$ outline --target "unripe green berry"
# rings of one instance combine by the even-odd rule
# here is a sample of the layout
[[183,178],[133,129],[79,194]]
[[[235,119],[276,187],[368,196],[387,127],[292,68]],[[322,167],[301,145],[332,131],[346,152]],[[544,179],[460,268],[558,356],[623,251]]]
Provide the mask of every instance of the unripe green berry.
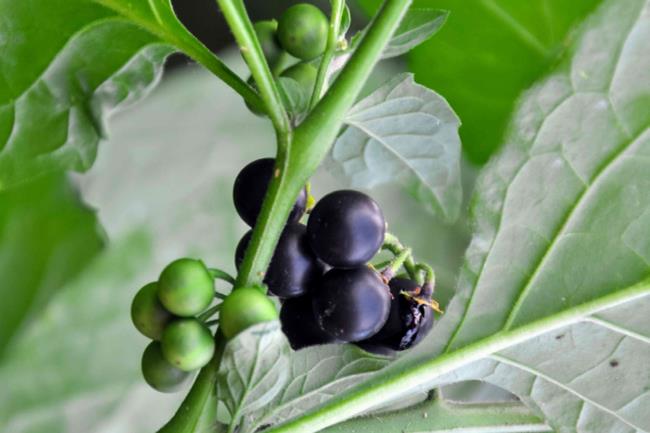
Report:
[[315,58],[322,54],[326,48],[328,31],[328,20],[324,13],[317,7],[307,3],[302,3],[290,7],[282,14],[279,20],[277,33],[281,46],[292,55],[303,60],[310,60]]
[[281,73],[282,77],[290,78],[296,81],[304,88],[306,93],[310,96],[317,77],[318,71],[316,67],[310,63],[304,62],[300,62],[290,67]]
[[174,317],[161,303],[158,298],[158,284],[154,282],[143,286],[134,297],[131,308],[131,318],[136,328],[144,335],[154,340],[160,340],[164,328]]
[[160,342],[155,341],[150,343],[144,351],[141,363],[142,373],[145,380],[151,387],[161,392],[168,393],[177,391],[186,381],[191,375],[187,372],[180,370],[168,362],[163,356]]
[[222,303],[219,314],[219,322],[221,331],[227,339],[230,339],[242,331],[256,324],[274,320],[278,318],[278,312],[272,300],[256,288],[239,288],[230,293]]
[[165,308],[176,315],[184,317],[190,317],[200,313],[206,309],[212,301],[214,296],[214,281],[209,271],[201,261],[187,258],[181,258],[168,265],[161,274],[158,283],[158,297]]
[[186,318],[173,321],[164,330],[161,342],[163,355],[168,362],[180,369],[184,371],[193,371],[206,365],[212,357],[215,349],[214,340],[212,335],[209,329],[196,319],[192,318]]
[[276,20],[267,20],[263,21],[259,21],[254,24],[254,28],[261,46],[264,55],[269,65],[273,67],[283,54],[283,50],[277,39],[277,30],[278,24]]

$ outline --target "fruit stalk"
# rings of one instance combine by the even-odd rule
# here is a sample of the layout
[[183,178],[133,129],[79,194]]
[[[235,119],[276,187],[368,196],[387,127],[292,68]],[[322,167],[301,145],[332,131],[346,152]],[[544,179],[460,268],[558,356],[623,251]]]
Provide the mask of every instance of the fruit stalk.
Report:
[[315,107],[321,97],[327,76],[327,72],[337,47],[343,13],[345,9],[345,0],[332,0],[331,5],[331,16],[326,48],[321,59],[316,80],[310,102],[310,108]]
[[[385,235],[384,242],[381,248],[389,251],[396,256],[400,254],[405,248],[396,236],[392,234],[387,232]],[[403,265],[409,275],[409,277],[415,281],[421,282],[418,277],[418,271],[412,256],[409,255],[404,261]]]

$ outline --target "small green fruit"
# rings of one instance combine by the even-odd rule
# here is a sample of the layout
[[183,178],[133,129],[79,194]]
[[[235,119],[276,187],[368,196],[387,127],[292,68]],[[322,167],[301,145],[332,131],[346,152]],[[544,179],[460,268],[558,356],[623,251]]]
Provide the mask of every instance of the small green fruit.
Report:
[[256,324],[274,320],[278,318],[278,313],[272,300],[256,288],[239,288],[230,293],[223,302],[219,314],[219,322],[221,331],[227,339],[230,339],[242,331]]
[[214,294],[214,281],[209,271],[201,261],[187,258],[182,258],[173,262],[166,267],[161,274],[158,283],[158,297],[165,308],[176,315],[184,317],[191,317],[204,311],[212,302]]
[[269,65],[273,67],[278,61],[283,54],[283,50],[277,39],[277,30],[278,24],[276,20],[267,20],[265,21],[259,21],[254,24],[254,28],[261,46],[264,55]]
[[308,95],[311,95],[317,76],[318,71],[316,67],[310,63],[302,62],[292,66],[281,73],[282,77],[290,78],[298,82],[305,90]]
[[175,367],[166,360],[163,356],[160,343],[155,341],[150,343],[144,351],[141,363],[142,373],[145,380],[151,387],[161,392],[170,393],[179,390],[186,381],[192,375]]
[[164,328],[174,317],[169,311],[164,308],[158,298],[158,284],[154,282],[146,285],[140,289],[134,298],[131,308],[131,314],[132,320],[136,328],[144,335],[154,340],[160,340]]
[[318,8],[308,3],[302,3],[289,7],[279,18],[277,33],[281,46],[292,55],[303,60],[310,60],[316,58],[324,52],[327,43],[328,25],[328,20],[324,13]]
[[165,328],[161,342],[162,346],[162,352],[166,360],[176,367],[184,371],[193,371],[206,365],[212,357],[215,349],[214,340],[210,330],[197,320],[193,318],[186,318],[173,321]]

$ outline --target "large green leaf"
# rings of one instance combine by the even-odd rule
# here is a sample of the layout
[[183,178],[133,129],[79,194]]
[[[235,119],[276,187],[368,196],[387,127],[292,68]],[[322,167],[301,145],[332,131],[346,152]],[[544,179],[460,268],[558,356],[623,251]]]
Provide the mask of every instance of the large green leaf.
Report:
[[28,0],[22,1],[0,0],[0,44],[2,51],[0,58],[0,191],[42,173],[60,169],[86,170],[94,162],[98,142],[104,134],[106,116],[116,107],[137,100],[158,80],[165,57],[173,51],[172,46],[180,48],[213,69],[223,69],[220,61],[186,30],[175,17],[169,0]]
[[[447,98],[462,120],[461,136],[466,153],[473,162],[485,162],[502,141],[504,130],[518,96],[549,69],[567,45],[567,38],[573,26],[593,10],[600,0],[428,0],[415,0],[415,6],[441,8],[451,11],[447,23],[436,36],[413,51],[409,57],[409,65],[419,82],[434,89]],[[357,0],[370,11],[379,4],[380,0]]]
[[55,291],[79,273],[103,246],[103,237],[94,212],[82,204],[75,189],[63,174],[53,174],[10,191],[0,192],[0,273],[2,279],[0,289],[0,356],[9,341],[17,333],[28,317],[37,315],[41,308]]
[[633,432],[650,431],[647,408],[650,385],[647,363],[650,358],[650,237],[646,236],[650,220],[650,46],[650,0],[610,0],[586,23],[568,61],[560,65],[555,72],[528,92],[516,111],[503,151],[489,164],[479,180],[472,207],[475,232],[459,282],[459,290],[443,319],[421,345],[367,381],[302,417],[269,431],[278,432],[313,431],[387,401],[401,398],[418,389],[470,379],[486,380],[513,392],[557,431],[578,432],[608,431]]
[[423,205],[447,221],[455,221],[459,216],[462,200],[462,193],[460,169],[460,140],[458,134],[459,120],[446,101],[436,93],[423,86],[416,84],[411,74],[401,74],[394,77],[374,92],[356,104],[345,116],[346,129],[337,139],[332,150],[333,169],[350,180],[354,187],[370,188],[389,183],[400,182]]

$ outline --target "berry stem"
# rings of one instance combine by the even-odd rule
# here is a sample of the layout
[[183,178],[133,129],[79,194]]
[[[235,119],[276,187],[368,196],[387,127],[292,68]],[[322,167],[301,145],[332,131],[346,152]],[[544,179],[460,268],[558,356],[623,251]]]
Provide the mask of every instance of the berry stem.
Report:
[[228,296],[220,292],[216,291],[215,290],[214,297],[217,299],[223,300]]
[[435,273],[432,267],[424,263],[416,263],[416,268],[420,273],[424,273],[424,278],[422,281],[421,274],[417,276],[419,277],[418,284],[422,286],[423,290],[426,288],[424,286],[430,286],[430,292],[429,296],[432,296],[435,286]]
[[310,102],[310,108],[315,107],[321,97],[327,76],[329,66],[334,56],[338,43],[341,23],[345,7],[345,0],[331,0],[331,15],[327,43],[325,51],[322,56]]
[[[381,248],[389,251],[396,256],[400,254],[405,248],[404,246],[395,235],[387,232],[385,236],[384,242]],[[405,259],[403,266],[409,275],[409,277],[417,282],[417,278],[418,272],[415,263],[411,255]]]
[[382,276],[389,282],[402,267],[407,259],[412,260],[412,253],[410,248],[405,248],[393,259],[388,267],[381,272]]
[[221,304],[217,304],[199,315],[197,318],[199,321],[204,322],[209,319],[216,313],[220,310],[221,306]]
[[217,279],[225,281],[231,284],[231,285],[235,283],[235,278],[228,273],[217,268],[208,268],[208,270],[214,279]]

